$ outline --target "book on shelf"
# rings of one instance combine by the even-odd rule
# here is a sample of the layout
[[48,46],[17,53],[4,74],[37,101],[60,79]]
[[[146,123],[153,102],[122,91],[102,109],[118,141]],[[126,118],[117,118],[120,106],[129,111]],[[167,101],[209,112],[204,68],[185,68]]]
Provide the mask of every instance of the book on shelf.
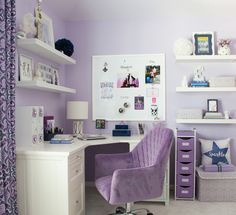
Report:
[[209,82],[205,81],[192,81],[190,85],[190,87],[209,87]]

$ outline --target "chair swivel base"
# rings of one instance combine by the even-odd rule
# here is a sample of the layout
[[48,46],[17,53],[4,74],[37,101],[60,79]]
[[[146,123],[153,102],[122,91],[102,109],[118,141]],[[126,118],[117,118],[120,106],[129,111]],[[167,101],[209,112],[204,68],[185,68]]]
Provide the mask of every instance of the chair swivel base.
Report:
[[117,207],[116,210],[116,212],[108,215],[136,215],[136,212],[143,211],[145,211],[147,215],[153,215],[153,213],[152,213],[148,210],[144,208],[131,210],[128,210],[122,207]]

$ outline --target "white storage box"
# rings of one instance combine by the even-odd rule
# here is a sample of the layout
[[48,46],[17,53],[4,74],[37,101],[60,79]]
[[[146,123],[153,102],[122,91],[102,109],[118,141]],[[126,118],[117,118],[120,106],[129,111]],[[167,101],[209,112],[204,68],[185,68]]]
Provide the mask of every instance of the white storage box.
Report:
[[43,123],[44,111],[43,106],[19,106],[17,107],[16,108],[16,144],[19,145],[23,145],[34,144],[43,143],[43,133],[44,135],[43,127]]
[[197,169],[197,194],[199,201],[220,202],[232,202],[236,201],[236,172],[207,172],[203,171],[202,167],[198,168]]
[[209,86],[212,87],[235,87],[235,77],[231,76],[224,76],[220,77],[211,77],[209,80]]
[[179,111],[178,109],[177,115],[177,119],[202,119],[203,115],[203,110],[201,109],[180,109]]

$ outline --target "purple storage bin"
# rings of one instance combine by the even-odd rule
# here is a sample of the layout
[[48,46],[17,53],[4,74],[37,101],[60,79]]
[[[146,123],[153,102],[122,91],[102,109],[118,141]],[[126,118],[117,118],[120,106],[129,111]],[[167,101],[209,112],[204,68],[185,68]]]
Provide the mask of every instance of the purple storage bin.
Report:
[[185,164],[187,163],[182,163],[178,162],[177,167],[178,174],[193,174],[193,165],[194,164],[190,163]]
[[179,130],[181,131],[177,131],[177,135],[178,137],[183,136],[183,137],[190,136],[194,136],[194,131],[188,130]]
[[181,186],[177,186],[177,190],[176,195],[177,198],[193,198],[193,188],[192,186],[186,187]]
[[192,162],[193,160],[194,155],[193,157],[193,151],[192,150],[190,151],[178,151],[178,158],[177,158],[179,162]]
[[180,186],[192,186],[193,184],[193,175],[178,175],[177,178],[177,184]]
[[177,140],[177,144],[178,150],[193,150],[194,146],[194,138],[192,137],[178,137]]
[[219,166],[217,165],[203,165],[203,170],[207,172],[231,172],[235,171],[235,166],[231,164],[223,164]]

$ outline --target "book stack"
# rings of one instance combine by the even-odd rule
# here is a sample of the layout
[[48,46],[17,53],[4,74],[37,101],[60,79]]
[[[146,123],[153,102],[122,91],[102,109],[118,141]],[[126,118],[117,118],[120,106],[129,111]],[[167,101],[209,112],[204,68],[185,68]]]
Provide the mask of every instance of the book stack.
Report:
[[209,87],[209,82],[207,81],[192,81],[191,83],[191,87]]
[[69,144],[73,143],[74,139],[73,141],[73,136],[71,135],[67,135],[59,134],[61,135],[56,135],[51,139],[50,143],[53,144]]
[[222,113],[220,112],[206,112],[204,118],[205,119],[224,119],[224,117]]

